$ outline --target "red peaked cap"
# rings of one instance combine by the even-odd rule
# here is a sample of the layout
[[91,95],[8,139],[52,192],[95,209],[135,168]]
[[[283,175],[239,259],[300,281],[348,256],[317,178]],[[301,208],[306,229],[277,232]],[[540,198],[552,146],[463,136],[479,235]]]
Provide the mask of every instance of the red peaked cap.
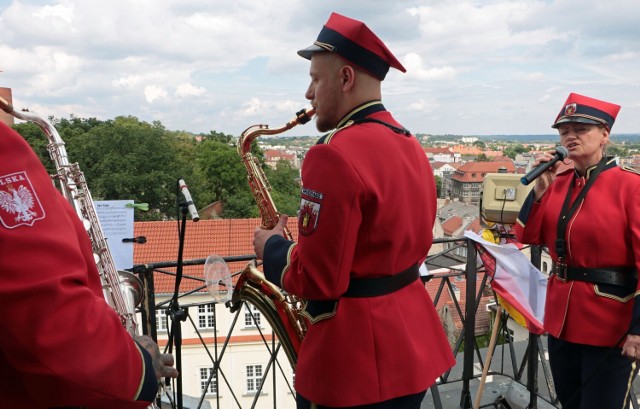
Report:
[[391,66],[405,73],[407,71],[386,46],[364,23],[333,12],[323,27],[313,45],[298,51],[299,55],[309,60],[314,52],[334,52],[342,57],[380,80],[384,79]]
[[621,107],[618,105],[574,93],[571,93],[567,99],[563,107],[551,128],[557,128],[561,123],[576,122],[601,125],[606,126],[610,131]]

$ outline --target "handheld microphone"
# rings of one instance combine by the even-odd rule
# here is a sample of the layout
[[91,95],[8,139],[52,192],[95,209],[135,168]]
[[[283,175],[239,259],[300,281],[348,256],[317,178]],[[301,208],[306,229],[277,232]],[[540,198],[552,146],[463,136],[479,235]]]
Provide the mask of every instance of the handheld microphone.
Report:
[[195,206],[188,189],[186,184],[183,179],[178,179],[178,185],[180,190],[185,198],[187,207],[193,221],[196,222],[200,219]]
[[527,185],[537,178],[549,168],[554,165],[557,161],[565,159],[568,155],[568,150],[563,146],[556,146],[556,152],[551,160],[540,164],[525,175],[521,178],[521,182],[523,185]]

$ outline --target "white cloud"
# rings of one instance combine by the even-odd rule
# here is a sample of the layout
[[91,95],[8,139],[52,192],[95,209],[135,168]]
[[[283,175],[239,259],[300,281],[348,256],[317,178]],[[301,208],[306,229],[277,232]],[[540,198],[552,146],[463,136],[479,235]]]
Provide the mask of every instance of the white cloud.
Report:
[[429,67],[424,65],[422,59],[418,54],[410,53],[405,56],[403,63],[407,71],[407,76],[410,78],[415,78],[419,80],[437,80],[450,79],[454,78],[456,74],[456,70],[450,66],[438,67]]
[[207,92],[204,87],[198,87],[193,85],[189,83],[180,83],[176,88],[175,94],[177,98],[182,98],[192,96],[200,96]]
[[157,85],[147,85],[144,89],[144,93],[146,101],[150,104],[159,99],[164,99],[168,98],[168,92],[163,88]]
[[[392,70],[383,84],[384,102],[402,124],[415,132],[474,134],[509,133],[549,133],[548,125],[569,92],[579,92],[623,105],[616,127],[617,132],[639,132],[640,109],[637,99],[640,89],[640,27],[637,23],[640,2],[617,0],[585,6],[581,0],[402,0],[386,2],[328,0],[314,3],[285,0],[214,2],[203,0],[144,0],[133,2],[108,2],[96,0],[4,0],[0,6],[0,84],[14,89],[14,100],[52,115],[112,118],[118,115],[134,115],[145,121],[159,120],[169,129],[237,134],[253,122],[283,124],[306,103],[304,93],[308,84],[309,62],[297,56],[295,51],[312,43],[332,10],[365,21],[384,40],[409,71],[405,74]],[[292,130],[292,134],[314,133],[313,126]]]

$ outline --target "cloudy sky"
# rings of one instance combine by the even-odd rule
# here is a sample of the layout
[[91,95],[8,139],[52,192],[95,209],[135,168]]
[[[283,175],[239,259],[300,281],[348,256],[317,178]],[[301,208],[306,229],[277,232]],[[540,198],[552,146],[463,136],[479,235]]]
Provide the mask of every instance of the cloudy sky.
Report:
[[[550,125],[571,91],[623,105],[613,133],[640,133],[640,1],[632,0],[337,0],[308,1],[292,0],[115,0],[0,0],[0,86],[13,88],[14,105],[47,116],[110,119],[120,115],[133,115],[146,122],[159,121],[168,129],[207,133],[211,130],[236,135],[252,124],[265,123],[277,128],[293,117],[294,112],[308,104],[303,95],[308,84],[308,61],[296,56],[296,51],[311,44],[332,10],[366,22],[386,43],[407,69],[406,75],[392,70],[383,84],[383,102],[407,128],[416,133],[480,135],[503,134],[552,134]],[[312,124],[292,129],[288,135],[318,135]]]

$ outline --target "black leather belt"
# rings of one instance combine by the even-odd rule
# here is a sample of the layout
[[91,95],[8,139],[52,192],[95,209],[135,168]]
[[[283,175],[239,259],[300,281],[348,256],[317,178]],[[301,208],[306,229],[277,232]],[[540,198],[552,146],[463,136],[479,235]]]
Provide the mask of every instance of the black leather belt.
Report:
[[560,281],[564,282],[569,281],[581,281],[599,284],[606,284],[615,285],[635,290],[637,283],[637,272],[635,267],[621,267],[591,268],[575,267],[562,264],[558,264],[554,263],[552,271]]
[[[392,293],[405,287],[419,278],[419,264],[416,264],[401,272],[390,276],[367,278],[351,278],[348,288],[343,297],[359,298],[368,297],[375,297]],[[304,309],[312,320],[323,315],[333,315],[337,306],[337,300],[307,300]]]
[[401,272],[390,276],[367,278],[351,278],[348,289],[342,297],[374,297],[388,294],[396,291],[408,285],[419,278],[419,266],[416,264]]

